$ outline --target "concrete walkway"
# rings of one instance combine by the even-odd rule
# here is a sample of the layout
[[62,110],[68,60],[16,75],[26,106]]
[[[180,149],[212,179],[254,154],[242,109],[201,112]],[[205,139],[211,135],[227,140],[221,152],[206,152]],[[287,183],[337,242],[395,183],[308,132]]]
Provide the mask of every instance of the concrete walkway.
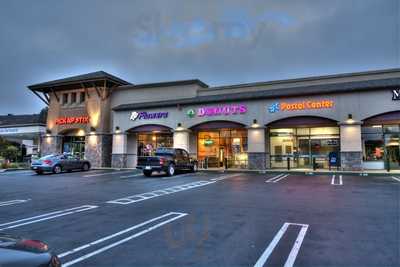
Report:
[[373,175],[400,175],[400,170],[392,170],[388,172],[385,170],[373,170],[351,171],[333,170],[322,169],[318,169],[314,171],[311,169],[293,169],[289,170],[285,169],[271,169],[261,170],[237,169],[233,168],[229,169],[217,168],[209,168],[207,169],[199,169],[199,171],[222,172],[243,172],[266,173],[283,173],[281,172],[290,173],[313,174],[347,174],[366,175],[364,176]]

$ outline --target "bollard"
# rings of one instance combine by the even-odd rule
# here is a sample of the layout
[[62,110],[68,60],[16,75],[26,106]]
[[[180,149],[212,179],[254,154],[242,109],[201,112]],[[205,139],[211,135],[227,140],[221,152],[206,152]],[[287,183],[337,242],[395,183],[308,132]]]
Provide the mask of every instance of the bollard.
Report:
[[390,162],[389,157],[386,157],[386,166],[387,172],[390,172]]
[[290,170],[290,157],[287,157],[287,170]]
[[228,159],[226,158],[224,158],[224,163],[225,167],[224,165],[225,169],[228,169]]
[[316,158],[314,157],[312,158],[313,170],[315,171],[317,169],[316,162]]
[[205,161],[205,164],[204,169],[208,169],[208,157],[206,157],[204,161]]

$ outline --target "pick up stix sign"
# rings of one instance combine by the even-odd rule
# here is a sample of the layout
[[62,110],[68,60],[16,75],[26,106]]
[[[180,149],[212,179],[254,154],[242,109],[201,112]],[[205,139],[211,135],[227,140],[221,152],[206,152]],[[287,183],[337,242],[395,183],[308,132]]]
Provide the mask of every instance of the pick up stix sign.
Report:
[[275,113],[281,111],[289,111],[310,110],[315,110],[330,109],[334,107],[334,101],[330,100],[305,100],[307,101],[291,102],[276,102],[270,105],[268,108],[269,113]]
[[218,116],[223,115],[227,116],[228,115],[232,115],[243,114],[247,112],[247,106],[243,104],[232,104],[230,105],[213,106],[205,107],[201,107],[196,110],[192,109],[191,109],[187,111],[187,115],[192,118],[196,116],[201,117]]
[[56,125],[76,124],[86,124],[90,122],[90,117],[88,116],[81,116],[77,117],[61,117],[56,119],[55,121]]

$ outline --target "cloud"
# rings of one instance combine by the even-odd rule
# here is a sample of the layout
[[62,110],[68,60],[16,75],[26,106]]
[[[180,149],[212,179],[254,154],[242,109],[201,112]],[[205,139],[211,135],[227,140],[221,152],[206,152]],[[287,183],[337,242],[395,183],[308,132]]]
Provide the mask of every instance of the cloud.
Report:
[[[26,89],[26,85],[97,70],[104,70],[134,83],[152,82],[193,78],[198,78],[211,85],[217,85],[269,80],[395,67],[399,67],[399,1],[352,0],[314,1],[312,6],[307,0],[289,1],[241,1],[237,0],[203,1],[179,0],[117,1],[93,0],[81,1],[75,0],[53,1],[49,0],[35,1],[10,1],[3,1],[0,13],[0,77],[2,81],[0,113],[37,112],[43,105]],[[19,104],[22,100],[25,104],[23,108]]]

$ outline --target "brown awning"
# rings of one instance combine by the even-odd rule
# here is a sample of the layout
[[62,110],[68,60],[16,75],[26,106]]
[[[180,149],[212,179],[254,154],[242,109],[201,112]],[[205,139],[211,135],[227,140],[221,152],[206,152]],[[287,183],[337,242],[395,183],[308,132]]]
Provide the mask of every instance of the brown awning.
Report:
[[364,125],[372,125],[391,124],[400,124],[400,111],[393,111],[395,112],[390,112],[373,116],[364,120]]
[[295,117],[291,117],[278,120],[271,123],[267,125],[267,127],[274,128],[303,127],[310,127],[331,126],[338,126],[337,121],[330,119],[321,117],[311,116],[297,116]]

